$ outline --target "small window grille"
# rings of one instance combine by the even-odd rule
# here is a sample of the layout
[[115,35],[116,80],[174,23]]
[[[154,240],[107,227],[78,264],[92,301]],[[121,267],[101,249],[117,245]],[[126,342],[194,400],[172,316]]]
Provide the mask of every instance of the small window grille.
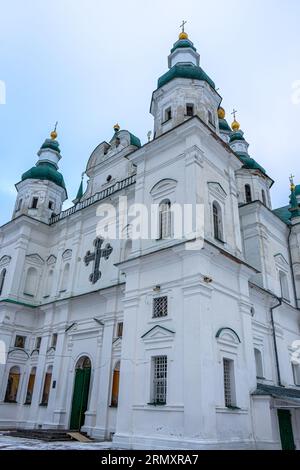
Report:
[[164,317],[168,315],[168,297],[166,296],[161,296],[163,297],[158,297],[153,299],[153,318],[157,318]]
[[227,359],[223,359],[224,379],[224,390],[225,406],[230,408],[234,406],[233,391],[233,382],[232,377],[233,369],[232,371],[233,365],[233,361]]

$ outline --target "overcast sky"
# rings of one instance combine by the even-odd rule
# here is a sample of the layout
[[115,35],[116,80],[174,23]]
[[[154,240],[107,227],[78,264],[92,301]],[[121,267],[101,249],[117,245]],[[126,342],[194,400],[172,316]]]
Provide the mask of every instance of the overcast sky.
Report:
[[0,184],[0,224],[5,223],[11,216],[16,195],[14,184],[20,180],[22,174],[36,163],[36,153],[54,125],[59,120],[58,133],[62,156],[60,167],[65,179],[70,201],[74,198],[91,152],[101,141],[111,139],[115,122],[139,136],[143,143],[153,123],[149,108],[152,91],[156,88],[157,80],[167,69],[167,56],[178,36],[181,20],[187,20],[186,30],[201,56],[201,66],[216,83],[230,122],[233,106],[238,110],[238,119],[250,145],[250,154],[264,167],[275,182],[272,192],[274,208],[288,203],[289,189],[289,175],[293,172],[300,184],[300,161],[299,127],[300,100],[293,89],[300,80],[300,43],[299,36],[300,0],[212,0],[143,0],[0,0],[0,80],[6,84],[6,104],[0,104],[0,151],[1,161]]

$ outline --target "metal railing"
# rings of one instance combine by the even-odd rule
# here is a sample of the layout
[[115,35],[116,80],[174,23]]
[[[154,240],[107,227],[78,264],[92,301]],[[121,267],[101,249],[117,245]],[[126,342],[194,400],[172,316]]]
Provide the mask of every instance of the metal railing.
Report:
[[117,182],[113,185],[97,193],[81,202],[78,203],[72,207],[64,211],[57,215],[50,217],[49,224],[51,225],[89,206],[106,198],[110,196],[116,192],[121,190],[135,183],[136,181],[136,174],[128,177],[123,180]]

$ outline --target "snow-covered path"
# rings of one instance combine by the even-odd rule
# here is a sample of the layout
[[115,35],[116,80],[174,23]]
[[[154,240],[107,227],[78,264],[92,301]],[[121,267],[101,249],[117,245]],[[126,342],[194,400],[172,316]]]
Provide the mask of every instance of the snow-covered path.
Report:
[[19,438],[7,436],[0,433],[0,450],[96,450],[111,449],[111,442],[99,442],[81,443],[76,441],[56,442],[47,442],[33,439]]

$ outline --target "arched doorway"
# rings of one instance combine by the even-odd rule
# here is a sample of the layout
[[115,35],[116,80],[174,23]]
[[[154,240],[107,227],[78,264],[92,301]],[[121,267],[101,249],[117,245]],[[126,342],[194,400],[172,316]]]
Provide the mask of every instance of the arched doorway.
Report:
[[70,424],[70,429],[75,430],[80,430],[84,423],[85,413],[87,409],[89,392],[90,383],[91,367],[91,363],[89,358],[83,355],[78,361],[76,365],[75,372],[75,377],[72,404]]

